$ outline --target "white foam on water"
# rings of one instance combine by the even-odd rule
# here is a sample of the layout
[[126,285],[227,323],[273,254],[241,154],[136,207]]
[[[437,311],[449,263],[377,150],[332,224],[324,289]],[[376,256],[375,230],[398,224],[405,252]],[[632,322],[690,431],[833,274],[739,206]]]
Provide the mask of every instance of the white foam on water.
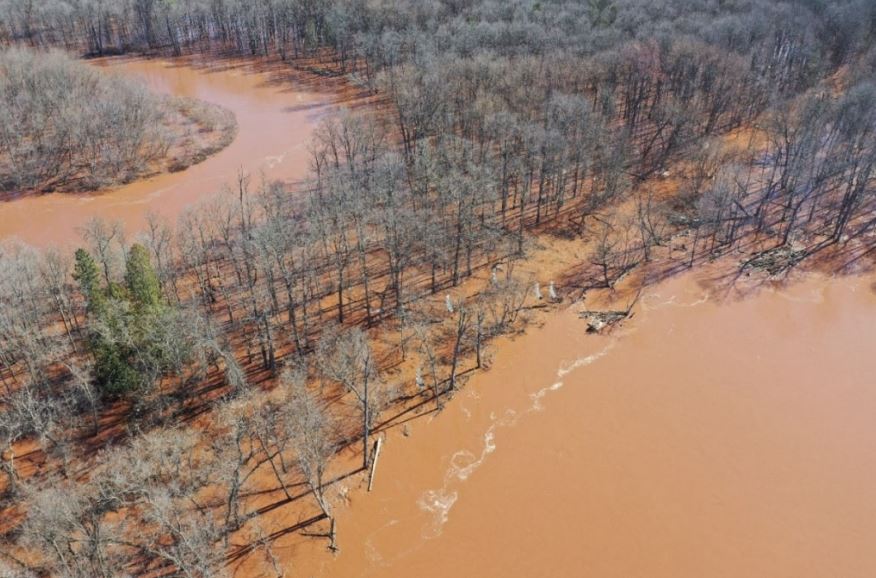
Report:
[[476,456],[467,450],[463,450],[455,453],[451,459],[451,465],[448,471],[451,476],[463,481],[467,479],[484,461],[488,455],[494,452],[496,448],[495,442],[495,423],[484,435],[484,444],[480,456]]
[[557,377],[562,379],[577,369],[587,366],[600,359],[608,353],[614,347],[615,341],[612,341],[604,348],[598,352],[575,360],[570,363],[560,367],[557,372]]
[[458,499],[458,492],[449,487],[454,484],[465,481],[481,466],[489,455],[496,450],[495,435],[496,427],[512,425],[517,419],[517,414],[512,410],[507,410],[501,419],[496,419],[495,414],[491,413],[491,425],[483,436],[483,444],[479,456],[468,450],[460,450],[454,453],[450,460],[450,464],[444,476],[443,487],[437,490],[428,490],[421,495],[418,501],[418,506],[423,510],[433,514],[431,526],[424,531],[424,537],[431,538],[441,535],[442,527],[448,520],[450,510]]
[[268,169],[272,169],[279,165],[283,163],[285,159],[285,153],[280,155],[272,155],[265,157],[265,161],[267,165]]
[[[679,295],[673,295],[666,299],[659,293],[654,292],[646,295],[640,300],[640,304],[643,310],[647,311],[659,309],[666,307],[675,307],[686,308],[695,307],[704,304],[710,300],[710,296],[708,292],[703,292],[700,296],[689,302],[679,302]],[[652,303],[656,300],[663,300],[656,303]]]
[[447,522],[450,510],[459,497],[456,491],[449,492],[442,488],[441,490],[429,490],[425,492],[418,501],[418,506],[423,510],[433,514],[433,523],[430,532],[424,532],[424,537],[428,538],[435,537],[441,534],[443,525]]
[[537,411],[542,410],[541,400],[549,393],[557,390],[563,387],[564,384],[561,380],[553,384],[529,395],[533,402],[531,409]]
[[[467,449],[456,451],[451,457],[449,466],[445,473],[442,488],[429,490],[423,493],[418,500],[418,505],[422,510],[432,514],[432,522],[423,532],[423,537],[428,539],[440,536],[444,524],[448,521],[450,511],[459,498],[459,493],[451,487],[466,480],[475,472],[496,449],[496,430],[500,427],[514,427],[524,415],[543,410],[541,402],[549,393],[557,391],[565,385],[562,378],[579,368],[590,365],[610,352],[616,341],[612,341],[604,348],[598,352],[575,360],[558,368],[557,375],[560,379],[530,395],[532,404],[521,413],[509,408],[499,417],[492,411],[490,415],[490,425],[483,436],[483,443],[479,455]],[[471,412],[463,408],[464,413],[470,417]]]

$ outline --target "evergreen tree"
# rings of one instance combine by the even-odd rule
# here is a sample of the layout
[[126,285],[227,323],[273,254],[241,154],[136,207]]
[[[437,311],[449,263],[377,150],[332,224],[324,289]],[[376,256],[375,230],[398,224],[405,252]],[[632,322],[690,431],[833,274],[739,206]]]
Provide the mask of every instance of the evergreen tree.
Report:
[[73,277],[78,283],[83,294],[86,298],[89,312],[95,314],[102,310],[105,298],[100,285],[100,275],[98,267],[95,261],[89,252],[81,248],[75,252],[75,261]]
[[142,380],[139,374],[127,359],[122,347],[117,344],[107,340],[96,340],[97,344],[94,349],[95,361],[94,371],[96,380],[100,390],[104,395],[117,396],[136,390],[142,385]]
[[88,347],[94,358],[94,372],[96,384],[103,395],[115,396],[135,390],[141,385],[142,379],[133,365],[130,347],[125,345],[134,319],[126,302],[130,295],[136,295],[139,303],[154,304],[155,298],[151,292],[150,274],[154,277],[147,254],[142,246],[136,245],[129,260],[126,280],[129,288],[112,282],[106,288],[102,286],[100,269],[90,253],[81,248],[76,251],[73,277],[78,283],[82,293],[86,297],[90,332]]
[[161,303],[161,291],[157,273],[152,265],[148,251],[145,247],[138,243],[131,247],[127,261],[125,280],[132,299],[138,305],[145,307],[152,307]]

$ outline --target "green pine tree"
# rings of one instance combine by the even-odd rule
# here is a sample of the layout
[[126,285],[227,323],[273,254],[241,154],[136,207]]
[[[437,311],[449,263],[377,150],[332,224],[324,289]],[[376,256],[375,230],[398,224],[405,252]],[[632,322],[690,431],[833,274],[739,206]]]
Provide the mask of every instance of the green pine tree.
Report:
[[117,344],[101,341],[94,349],[95,361],[94,371],[97,383],[101,392],[105,395],[113,397],[132,392],[139,388],[143,384],[140,375],[130,364],[121,348]]
[[125,280],[132,299],[138,305],[145,307],[152,307],[161,303],[161,294],[160,285],[157,274],[154,269],[147,249],[140,244],[134,244],[131,248],[127,259]]
[[88,251],[80,248],[75,252],[75,261],[73,277],[78,283],[83,294],[86,298],[88,311],[93,314],[98,314],[102,310],[105,303],[105,296],[101,287],[99,270],[97,265],[93,258]]

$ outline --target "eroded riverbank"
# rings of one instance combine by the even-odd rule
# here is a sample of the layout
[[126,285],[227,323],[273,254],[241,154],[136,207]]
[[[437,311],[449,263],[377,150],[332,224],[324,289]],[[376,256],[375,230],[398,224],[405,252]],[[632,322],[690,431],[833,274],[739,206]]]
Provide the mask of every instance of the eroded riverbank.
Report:
[[[866,577],[876,573],[876,557],[868,552],[876,530],[876,439],[872,417],[876,391],[872,384],[876,361],[869,352],[876,341],[872,279],[807,277],[785,287],[767,286],[746,290],[718,290],[706,272],[676,278],[648,290],[633,321],[611,337],[586,336],[575,305],[519,338],[499,343],[493,369],[475,377],[441,414],[408,422],[408,438],[397,429],[388,437],[372,494],[353,491],[339,514],[341,554],[326,555],[323,541],[295,535],[280,538],[273,548],[291,576],[667,576]],[[236,571],[239,576],[260,574],[260,561],[250,560]]]
[[222,188],[233,184],[240,171],[257,180],[262,176],[292,184],[306,177],[309,167],[309,146],[311,133],[321,118],[338,104],[349,103],[351,97],[338,80],[312,78],[283,67],[262,63],[257,66],[249,62],[229,61],[202,65],[196,60],[175,60],[120,58],[99,62],[111,71],[140,80],[156,92],[201,100],[218,105],[234,113],[239,128],[237,136],[228,147],[205,161],[182,172],[161,175],[95,194],[73,194],[55,193],[0,202],[0,238],[18,238],[33,245],[44,246],[75,243],[79,238],[78,229],[93,217],[121,221],[131,235],[143,229],[149,211],[173,220],[187,207],[221,192]]

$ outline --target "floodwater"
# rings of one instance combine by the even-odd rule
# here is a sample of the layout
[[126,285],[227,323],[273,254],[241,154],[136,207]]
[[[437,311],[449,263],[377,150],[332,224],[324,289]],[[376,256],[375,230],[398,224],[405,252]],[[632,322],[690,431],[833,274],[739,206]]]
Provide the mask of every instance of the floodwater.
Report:
[[[610,336],[587,336],[574,304],[520,338],[498,342],[492,370],[475,375],[443,412],[414,419],[390,432],[380,459],[373,493],[352,487],[337,498],[340,554],[327,554],[324,540],[292,533],[278,539],[272,549],[290,576],[338,577],[432,577],[767,578],[876,577],[876,325],[873,314],[876,298],[870,279],[808,277],[787,287],[761,287],[742,298],[736,291],[718,292],[701,275],[676,278],[648,290],[633,320]],[[76,242],[78,228],[93,216],[122,220],[132,232],[142,227],[148,210],[172,219],[188,206],[233,182],[239,170],[291,182],[305,177],[308,166],[307,146],[314,126],[339,100],[336,91],[236,65],[201,68],[151,60],[111,60],[112,70],[143,79],[155,90],[202,99],[234,111],[240,132],[230,147],[193,168],[94,195],[47,195],[0,203],[0,238],[15,236],[37,245]],[[237,569],[237,576],[272,575],[267,564],[251,558]]]
[[150,211],[174,220],[187,206],[221,192],[223,186],[234,184],[239,171],[249,173],[255,186],[263,173],[269,179],[296,181],[306,176],[309,165],[309,145],[311,133],[321,117],[339,101],[336,83],[308,80],[301,74],[296,79],[290,69],[279,66],[270,73],[245,63],[229,62],[202,66],[195,62],[142,59],[108,59],[98,63],[113,72],[140,80],[157,92],[195,98],[225,107],[236,115],[238,126],[237,138],[225,149],[201,163],[179,173],[165,174],[94,194],[50,194],[0,202],[0,239],[15,237],[37,246],[75,243],[79,238],[78,229],[93,217],[122,221],[130,233],[144,229],[146,214]]
[[[585,306],[577,303],[521,337],[498,344],[492,370],[475,376],[441,414],[408,421],[410,437],[393,430],[383,448],[372,493],[352,489],[338,519],[340,554],[327,554],[323,540],[292,535],[277,540],[273,553],[285,564],[286,576],[351,577],[459,577],[740,578],[876,577],[876,369],[874,308],[876,301],[872,279],[808,277],[785,288],[763,286],[743,298],[737,291],[721,292],[703,281],[702,275],[678,277],[648,290],[633,319],[610,336],[589,336],[577,314]],[[250,562],[235,574],[275,576]]]

